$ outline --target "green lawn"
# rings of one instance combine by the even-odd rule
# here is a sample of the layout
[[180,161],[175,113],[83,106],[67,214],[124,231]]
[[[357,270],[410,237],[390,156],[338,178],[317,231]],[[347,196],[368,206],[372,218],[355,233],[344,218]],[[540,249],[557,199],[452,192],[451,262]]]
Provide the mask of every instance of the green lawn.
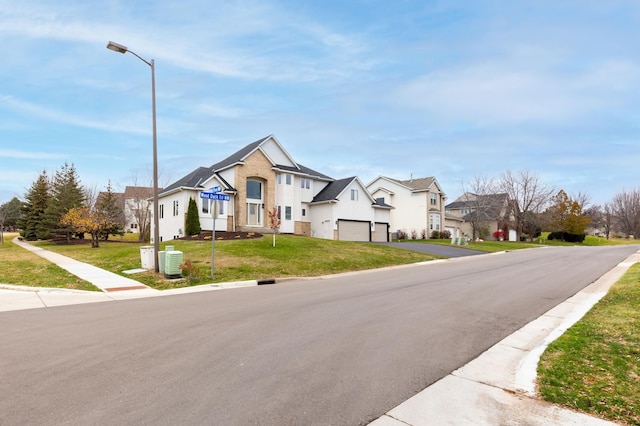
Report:
[[541,359],[538,370],[539,392],[544,399],[577,410],[604,417],[611,420],[628,424],[640,425],[640,264],[635,264],[611,289],[609,293],[581,320],[547,348]]
[[23,248],[16,245],[10,241],[18,235],[17,234],[5,233],[4,238],[4,244],[0,244],[0,284],[23,285],[36,287],[63,288],[94,291],[100,291],[95,286],[73,275],[61,268]]
[[[170,281],[159,275],[148,272],[128,276],[154,288],[163,289],[216,282],[291,277],[304,277],[375,268],[433,260],[436,256],[375,244],[337,241],[288,235],[278,235],[276,242],[276,247],[272,247],[272,240],[270,236],[255,239],[224,241],[215,241],[215,261],[214,278],[210,278],[212,241],[173,241],[161,244],[161,251],[167,245],[172,245],[175,249],[183,252],[185,261],[189,260],[198,270],[198,275],[183,281]],[[48,242],[36,243],[42,247],[122,275],[122,271],[141,267],[140,246],[145,244],[115,241],[111,242],[101,242],[99,249],[92,249],[87,245],[58,245]]]

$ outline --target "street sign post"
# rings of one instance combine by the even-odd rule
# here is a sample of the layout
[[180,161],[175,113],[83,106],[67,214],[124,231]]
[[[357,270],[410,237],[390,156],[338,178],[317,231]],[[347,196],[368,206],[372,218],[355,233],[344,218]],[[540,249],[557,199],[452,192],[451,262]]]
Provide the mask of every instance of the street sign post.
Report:
[[215,277],[214,276],[214,265],[215,251],[214,247],[215,237],[215,222],[217,218],[218,210],[218,201],[230,201],[230,196],[226,194],[220,193],[221,189],[220,186],[214,186],[208,190],[200,193],[200,198],[213,200],[212,207],[212,241],[211,268],[211,278]]

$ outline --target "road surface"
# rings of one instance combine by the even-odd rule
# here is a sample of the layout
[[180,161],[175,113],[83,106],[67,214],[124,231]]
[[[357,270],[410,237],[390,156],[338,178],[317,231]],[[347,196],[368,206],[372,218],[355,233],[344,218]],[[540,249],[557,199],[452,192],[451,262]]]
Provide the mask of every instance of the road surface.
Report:
[[287,282],[274,285],[162,297],[0,313],[0,424],[142,424],[165,425],[213,424],[228,425],[357,425],[369,422],[475,357],[509,334],[571,296],[637,250],[637,246],[563,247],[525,250],[339,276],[329,279]]

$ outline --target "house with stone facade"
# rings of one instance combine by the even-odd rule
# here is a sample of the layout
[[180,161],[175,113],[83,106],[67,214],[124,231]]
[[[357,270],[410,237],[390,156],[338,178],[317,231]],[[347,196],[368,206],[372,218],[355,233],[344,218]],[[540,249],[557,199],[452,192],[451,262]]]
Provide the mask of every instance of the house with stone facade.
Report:
[[[368,241],[383,238],[376,231],[388,228],[391,206],[375,201],[357,177],[338,180],[297,163],[286,151],[274,135],[270,135],[246,146],[219,162],[207,167],[199,167],[164,189],[159,195],[159,231],[161,242],[184,237],[186,211],[191,197],[198,203],[201,228],[206,231],[241,231],[270,233],[268,211],[277,208],[281,224],[279,232],[323,238]],[[220,187],[220,192],[229,196],[229,201],[215,201],[200,197],[200,193],[215,187]],[[357,227],[354,223],[367,223],[367,229],[361,225]],[[388,239],[388,231],[383,237]]]
[[[488,239],[493,240],[501,238],[512,241],[516,240],[516,232],[512,225],[515,220],[513,213],[513,206],[506,193],[487,194],[481,195],[467,192],[445,206],[446,222],[446,228],[451,231],[452,236],[467,236],[473,239]],[[501,237],[493,236],[496,231],[501,231],[505,234]]]
[[417,234],[417,238],[421,238],[423,233],[429,239],[435,231],[439,232],[444,230],[444,223],[445,213],[444,208],[446,196],[435,177],[429,177],[405,180],[401,180],[383,176],[379,176],[366,186],[369,193],[381,203],[393,206],[390,215],[390,226],[391,232],[397,234],[399,230],[411,237]]

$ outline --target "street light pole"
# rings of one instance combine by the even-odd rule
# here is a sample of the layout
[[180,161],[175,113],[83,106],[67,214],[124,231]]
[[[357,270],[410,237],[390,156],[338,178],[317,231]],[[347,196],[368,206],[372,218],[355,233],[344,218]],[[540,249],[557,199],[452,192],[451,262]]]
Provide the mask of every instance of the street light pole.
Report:
[[148,61],[126,47],[115,42],[109,41],[107,48],[116,52],[123,54],[129,52],[145,63],[151,68],[152,89],[152,106],[153,150],[153,208],[154,228],[153,232],[154,254],[154,269],[157,274],[159,271],[159,221],[158,188],[158,172],[157,149],[156,113],[155,77],[155,64],[154,60]]

